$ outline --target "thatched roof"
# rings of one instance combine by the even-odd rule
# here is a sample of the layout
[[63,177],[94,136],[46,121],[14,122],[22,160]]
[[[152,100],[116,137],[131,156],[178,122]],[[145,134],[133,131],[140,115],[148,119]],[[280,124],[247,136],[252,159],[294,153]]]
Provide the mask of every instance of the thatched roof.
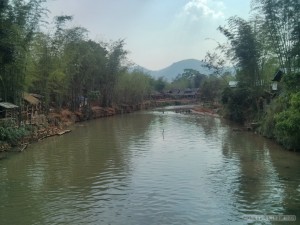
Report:
[[23,99],[27,102],[32,105],[38,105],[40,102],[38,99],[31,95],[27,93],[24,93],[23,95]]
[[31,93],[30,94],[30,95],[40,100],[44,98],[45,97],[39,94]]

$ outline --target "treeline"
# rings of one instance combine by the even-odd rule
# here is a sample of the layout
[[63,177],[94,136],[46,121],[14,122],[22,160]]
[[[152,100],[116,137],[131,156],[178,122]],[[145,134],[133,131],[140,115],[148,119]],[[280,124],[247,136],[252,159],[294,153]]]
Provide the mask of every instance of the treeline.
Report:
[[43,95],[46,109],[53,107],[57,108],[66,107],[77,111],[83,98],[105,107],[118,103],[132,104],[141,102],[144,98],[148,97],[155,82],[150,76],[137,71],[129,72],[124,40],[119,40],[106,43],[89,40],[86,29],[81,27],[66,28],[67,23],[72,20],[72,16],[60,16],[55,18],[55,25],[51,32],[41,32],[40,28],[47,13],[47,9],[43,8],[44,0],[12,0],[1,0],[0,5],[0,99],[19,105],[24,91]]
[[[229,17],[227,26],[221,26],[217,29],[225,35],[228,41],[226,44],[219,44],[218,48],[219,52],[225,55],[236,68],[236,80],[238,84],[237,88],[226,88],[222,95],[222,101],[225,106],[227,116],[231,119],[241,123],[255,121],[260,123],[260,132],[265,135],[276,140],[287,148],[296,150],[300,150],[300,36],[300,1],[290,0],[254,0],[250,3],[252,8],[249,21],[235,16],[230,18]],[[278,91],[272,92],[270,88],[270,83],[276,71],[283,71],[283,76]],[[217,60],[216,55],[210,54],[207,61],[212,65],[218,67],[221,62]],[[265,100],[270,100],[271,104],[263,108],[263,102],[270,103]]]
[[[283,1],[279,0],[252,0],[251,7],[250,19],[246,20],[236,16],[230,17],[227,21],[227,25],[218,27],[218,29],[227,39],[227,43],[219,43],[215,50],[207,53],[204,61],[212,74],[208,76],[203,75],[197,71],[187,70],[170,83],[164,86],[168,88],[200,87],[200,95],[202,99],[214,102],[221,102],[223,106],[223,115],[230,120],[243,124],[258,126],[258,131],[265,136],[274,139],[289,149],[300,150],[300,1],[290,0]],[[278,90],[272,90],[271,85],[275,75],[279,70],[283,73],[282,79],[278,82]],[[228,66],[234,68],[235,75],[225,70]],[[235,81],[233,86],[228,85],[230,81]]]
[[[293,0],[252,0],[252,8],[249,21],[235,16],[229,18],[227,26],[221,26],[217,29],[226,36],[228,42],[224,44],[219,43],[216,51],[207,53],[205,60],[207,67],[212,69],[212,75],[206,76],[197,71],[188,69],[170,83],[161,78],[156,80],[140,71],[129,71],[124,40],[113,41],[108,43],[98,42],[88,39],[87,30],[81,27],[68,28],[67,23],[73,19],[69,16],[60,16],[55,18],[55,27],[49,32],[42,32],[40,28],[47,13],[42,4],[47,0],[0,0],[0,100],[20,105],[23,93],[28,92],[43,95],[46,109],[67,107],[75,112],[86,99],[105,107],[117,104],[138,104],[151,94],[152,90],[161,91],[177,88],[200,88],[201,98],[208,101],[221,101],[224,106],[225,115],[229,118],[240,123],[259,122],[261,133],[280,142],[286,147],[292,149],[300,149],[300,31],[300,2]],[[270,83],[275,72],[281,69],[284,73],[278,92],[271,92]],[[236,75],[232,76],[224,69],[230,62],[236,70]],[[236,88],[229,88],[227,82],[231,80],[235,80],[238,84]],[[270,102],[267,108],[263,105],[266,100]]]
[[206,75],[196,70],[192,69],[184,69],[183,73],[177,75],[177,77],[170,82],[166,81],[165,79],[161,77],[155,80],[153,87],[157,91],[164,92],[174,90],[198,89],[197,96],[197,100],[204,102],[208,102],[209,103],[219,105],[222,95],[223,90],[228,86],[228,82],[235,77],[228,71],[222,71],[221,75],[217,74],[215,69],[210,69],[210,75]]
[[69,27],[68,23],[72,20],[72,16],[61,16],[54,18],[53,26],[47,33],[39,28],[47,24],[43,21],[47,14],[47,9],[43,7],[44,0],[3,0],[0,5],[0,100],[20,105],[22,97],[24,92],[34,93],[43,96],[43,103],[46,110],[53,108],[59,109],[66,107],[76,112],[86,101],[95,103],[101,106],[106,107],[121,104],[138,104],[150,97],[155,90],[161,92],[173,89],[200,88],[202,96],[212,101],[219,96],[226,83],[220,81],[218,76],[206,76],[195,70],[187,69],[170,83],[162,78],[155,79],[141,71],[135,70],[130,70],[124,40],[112,41],[108,43],[90,40],[86,29],[82,27]]

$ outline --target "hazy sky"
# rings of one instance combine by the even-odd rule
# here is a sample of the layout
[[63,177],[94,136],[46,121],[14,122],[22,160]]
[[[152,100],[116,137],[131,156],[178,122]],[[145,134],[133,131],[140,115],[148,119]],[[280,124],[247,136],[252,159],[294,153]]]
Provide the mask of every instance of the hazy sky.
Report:
[[48,0],[47,7],[51,12],[48,17],[63,15],[70,15],[74,16],[73,25],[86,27],[89,31],[89,37],[96,41],[103,41],[125,39],[126,45],[125,49],[130,50],[129,59],[137,64],[153,70],[160,69],[180,60],[193,58],[199,60],[203,59],[207,51],[212,49],[216,46],[216,42],[207,38],[223,42],[226,39],[216,30],[218,26],[224,24],[228,17],[236,15],[247,18],[250,10],[250,0]]

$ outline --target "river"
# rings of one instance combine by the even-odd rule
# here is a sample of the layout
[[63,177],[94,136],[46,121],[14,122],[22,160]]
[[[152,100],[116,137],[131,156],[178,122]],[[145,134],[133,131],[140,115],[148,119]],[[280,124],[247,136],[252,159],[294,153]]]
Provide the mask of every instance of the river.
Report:
[[[78,124],[72,128],[72,132],[62,136],[53,137],[31,145],[23,153],[13,154],[0,161],[0,225],[65,224],[128,224],[132,225],[169,224],[287,224],[273,221],[267,221],[263,215],[295,215],[298,219],[290,224],[300,224],[300,155],[283,149],[269,140],[250,132],[235,132],[232,125],[221,119],[208,116],[177,113],[165,110],[146,111],[100,119]],[[257,215],[248,219],[247,215]]]

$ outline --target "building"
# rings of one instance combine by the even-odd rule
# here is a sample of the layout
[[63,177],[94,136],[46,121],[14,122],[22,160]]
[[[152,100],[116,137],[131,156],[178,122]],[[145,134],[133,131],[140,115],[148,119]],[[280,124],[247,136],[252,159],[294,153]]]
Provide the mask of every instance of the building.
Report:
[[273,79],[272,80],[272,91],[277,91],[278,89],[278,82],[280,82],[284,73],[283,72],[282,70],[278,70],[274,75]]
[[229,81],[229,84],[228,84],[230,88],[236,88],[238,85],[238,81]]
[[17,119],[18,117],[18,110],[19,106],[13,104],[8,102],[0,102],[0,119],[8,119],[6,118],[13,119]]
[[192,88],[188,88],[184,90],[183,95],[185,98],[197,98],[199,94],[199,88],[194,88],[190,89]]
[[154,100],[164,99],[165,98],[165,94],[157,91],[152,91],[150,95],[151,99]]
[[31,124],[35,123],[36,120],[42,112],[42,105],[41,100],[40,100],[32,94],[27,93],[23,93],[22,116],[22,120],[26,122],[24,123]]
[[188,88],[183,90],[179,89],[174,89],[170,90],[165,93],[166,95],[167,96],[171,98],[178,99],[186,98],[191,99],[196,99],[199,95],[199,88]]

